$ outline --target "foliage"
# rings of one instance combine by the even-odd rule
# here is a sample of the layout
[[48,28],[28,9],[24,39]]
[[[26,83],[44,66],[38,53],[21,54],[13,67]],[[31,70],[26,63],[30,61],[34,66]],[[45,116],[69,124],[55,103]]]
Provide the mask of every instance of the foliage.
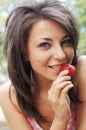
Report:
[[[19,1],[17,0],[13,1],[15,0],[0,0],[0,30],[2,29],[3,30],[4,27],[3,27],[5,23],[6,18],[10,12],[16,5],[16,3],[17,5]],[[1,32],[1,31],[0,31],[0,32]]]
[[86,1],[84,0],[65,0],[67,1],[70,6],[71,4],[71,6],[73,9],[73,11],[77,18],[77,20],[80,26],[80,39],[78,49],[79,47],[79,52],[82,56],[83,54],[86,55]]
[[3,69],[3,73],[6,74],[6,72],[7,72],[5,68],[7,67],[6,62],[6,60],[3,54],[3,43],[4,41],[3,34],[0,34],[0,73]]
[[85,27],[86,30],[86,1],[84,0],[77,0],[75,6],[77,10],[79,17],[80,24],[83,29]]
[[5,57],[3,55],[3,47],[4,37],[3,33],[1,34],[0,32],[0,85],[8,79],[7,68],[7,63]]
[[80,54],[85,54],[86,56],[86,1],[84,0],[76,0],[75,7],[77,11],[79,23],[80,23],[81,30],[80,33],[80,39],[79,46]]

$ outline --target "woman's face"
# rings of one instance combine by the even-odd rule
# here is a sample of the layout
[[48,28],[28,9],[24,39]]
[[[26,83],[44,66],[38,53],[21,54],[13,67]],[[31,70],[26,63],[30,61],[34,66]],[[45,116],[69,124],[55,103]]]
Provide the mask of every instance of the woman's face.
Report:
[[61,25],[60,25],[54,21],[50,20],[41,20],[33,24],[30,34],[30,35],[27,42],[27,59],[30,63],[32,67],[34,75],[39,78],[40,77],[45,79],[52,80],[52,81],[56,79],[59,69],[62,65],[66,63],[70,63],[71,65],[74,55],[74,50],[72,44],[72,42],[68,34]]

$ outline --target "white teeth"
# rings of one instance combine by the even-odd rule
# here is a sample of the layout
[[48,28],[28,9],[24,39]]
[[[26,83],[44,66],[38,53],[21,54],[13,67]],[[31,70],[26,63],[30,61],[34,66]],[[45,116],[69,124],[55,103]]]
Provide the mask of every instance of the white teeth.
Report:
[[58,70],[58,66],[53,66],[51,67],[55,70]]

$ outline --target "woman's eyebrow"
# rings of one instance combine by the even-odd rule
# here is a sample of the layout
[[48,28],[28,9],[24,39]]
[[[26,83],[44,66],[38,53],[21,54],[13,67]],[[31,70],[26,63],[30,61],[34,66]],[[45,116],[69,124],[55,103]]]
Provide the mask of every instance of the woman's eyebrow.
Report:
[[[51,38],[45,38],[47,37],[43,38],[39,38],[41,39],[49,41],[53,41],[52,40]],[[67,33],[66,35],[61,38],[64,39],[69,38],[69,35]]]
[[61,39],[63,40],[67,38],[70,38],[68,34],[67,34]]
[[40,38],[34,42],[36,42],[42,40],[48,41],[52,41],[52,39],[50,38],[42,37],[44,38]]
[[[34,41],[36,42],[42,40],[50,41],[54,41],[50,38],[42,37],[44,38],[40,38],[36,40]],[[63,40],[69,37],[69,35],[67,33],[66,35],[62,37],[62,41]]]

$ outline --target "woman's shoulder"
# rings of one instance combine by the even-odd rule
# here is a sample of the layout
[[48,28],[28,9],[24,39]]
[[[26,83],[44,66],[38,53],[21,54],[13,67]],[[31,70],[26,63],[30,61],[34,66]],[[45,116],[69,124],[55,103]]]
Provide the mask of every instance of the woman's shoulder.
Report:
[[0,105],[2,109],[7,122],[8,122],[9,127],[12,129],[19,130],[17,129],[26,130],[32,130],[32,129],[30,125],[19,108],[16,98],[15,91],[13,90],[15,90],[10,81],[7,82],[0,87]]
[[83,56],[79,56],[78,58],[77,67],[76,66],[77,70],[78,76],[84,76],[84,73],[86,73],[86,56],[84,54]]
[[81,55],[83,56],[79,56],[78,59],[78,64],[82,65],[86,65],[86,55]]
[[12,82],[8,81],[1,86],[0,87],[0,105],[2,105],[4,101],[5,99],[6,101],[9,97],[9,90],[11,83]]
[[[16,100],[15,96],[16,98],[14,91],[14,89],[10,81],[11,80],[8,81],[1,86],[0,89],[0,106],[3,108],[10,107],[11,104],[12,106],[11,100],[13,101],[16,106]],[[11,92],[11,93],[10,94],[10,92]],[[11,97],[12,97],[13,98],[11,98]]]
[[77,70],[76,68],[76,73],[77,77],[76,75],[77,84],[78,92],[80,95],[81,99],[84,99],[86,102],[86,95],[85,97],[86,93],[85,94],[86,90],[86,56],[80,56],[78,59]]
[[76,87],[77,87],[81,86],[83,81],[86,82],[86,56],[84,54],[83,56],[79,56],[77,60],[76,71],[74,77],[74,83]]

